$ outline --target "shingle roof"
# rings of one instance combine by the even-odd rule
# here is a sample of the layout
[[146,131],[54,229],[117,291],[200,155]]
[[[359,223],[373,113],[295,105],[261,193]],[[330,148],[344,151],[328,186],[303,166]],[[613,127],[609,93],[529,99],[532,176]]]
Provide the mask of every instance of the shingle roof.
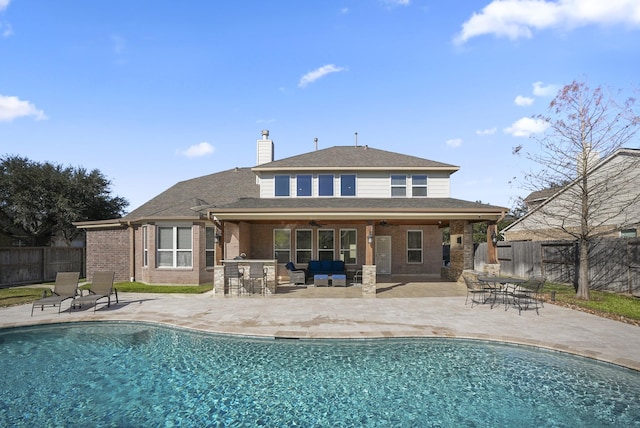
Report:
[[329,148],[303,154],[271,162],[254,167],[255,171],[277,169],[300,169],[307,168],[311,169],[320,168],[343,169],[355,168],[362,169],[371,168],[406,169],[410,168],[421,169],[442,169],[454,172],[460,167],[413,156],[376,149],[365,146],[335,146]]
[[349,209],[354,210],[399,209],[440,210],[466,210],[489,211],[500,211],[506,208],[480,203],[451,198],[360,198],[356,197],[350,198],[340,197],[342,198],[242,198],[232,203],[225,205],[218,205],[217,210],[213,209],[210,211],[237,210],[262,210],[267,211],[276,209],[325,210],[332,210]]
[[256,177],[250,168],[236,168],[180,182],[176,184],[128,214],[123,218],[130,220],[141,218],[165,217],[193,217],[198,218],[202,214],[206,213],[206,208],[218,205],[229,204],[243,197],[259,197],[259,187],[256,183]]

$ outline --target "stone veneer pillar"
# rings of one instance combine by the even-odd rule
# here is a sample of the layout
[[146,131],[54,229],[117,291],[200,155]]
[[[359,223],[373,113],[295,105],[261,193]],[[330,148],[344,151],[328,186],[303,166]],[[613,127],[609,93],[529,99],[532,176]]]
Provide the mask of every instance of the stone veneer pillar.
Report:
[[224,275],[224,265],[215,265],[214,268],[214,282],[213,297],[224,297],[225,280]]
[[467,221],[455,220],[450,222],[450,265],[447,274],[447,279],[456,282],[464,270],[469,270],[473,269],[473,248],[472,225]]
[[362,291],[363,297],[376,297],[376,265],[362,265]]
[[485,264],[483,268],[483,273],[489,276],[499,276],[500,274],[500,264],[498,263],[496,264]]

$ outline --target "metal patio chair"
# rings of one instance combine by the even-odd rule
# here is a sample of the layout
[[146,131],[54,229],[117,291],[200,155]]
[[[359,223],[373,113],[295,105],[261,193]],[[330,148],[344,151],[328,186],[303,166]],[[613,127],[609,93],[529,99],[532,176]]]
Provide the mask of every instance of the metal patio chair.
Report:
[[244,287],[244,269],[239,267],[238,262],[225,262],[224,266],[224,270],[225,280],[229,291],[229,295],[233,295],[233,290],[236,289],[236,295],[239,297]]

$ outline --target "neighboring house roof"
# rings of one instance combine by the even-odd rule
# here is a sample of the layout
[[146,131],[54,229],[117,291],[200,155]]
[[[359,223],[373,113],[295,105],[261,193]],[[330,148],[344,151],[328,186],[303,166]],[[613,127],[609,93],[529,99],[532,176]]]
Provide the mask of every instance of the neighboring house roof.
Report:
[[371,148],[367,146],[336,146],[311,152],[259,165],[253,168],[254,172],[280,170],[306,170],[310,169],[317,170],[369,170],[373,169],[398,170],[440,170],[454,172],[458,170],[458,166],[443,163],[417,157]]
[[[502,230],[503,234],[515,229],[522,228],[523,223],[525,223],[548,205],[553,202],[575,186],[579,178],[576,178],[575,180],[563,187],[544,189],[540,191],[531,193],[524,201],[536,201],[535,206],[523,216]],[[640,149],[621,148],[594,165],[588,172],[588,175],[596,174],[599,170],[603,169],[615,159],[621,156],[640,157]],[[636,164],[637,160],[634,160],[633,166],[630,171],[636,173]]]
[[524,202],[528,204],[536,204],[541,202],[545,200],[563,188],[558,186],[557,186],[531,192],[525,199],[524,197]]

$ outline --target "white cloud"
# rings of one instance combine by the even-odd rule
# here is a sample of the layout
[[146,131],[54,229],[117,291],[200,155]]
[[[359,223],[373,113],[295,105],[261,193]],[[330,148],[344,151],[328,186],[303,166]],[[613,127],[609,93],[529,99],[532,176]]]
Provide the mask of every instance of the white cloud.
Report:
[[110,36],[113,50],[115,54],[120,54],[124,52],[126,45],[126,39],[120,35],[114,34]]
[[331,73],[341,72],[347,70],[342,67],[338,67],[333,64],[329,64],[323,66],[304,75],[300,80],[298,86],[302,88]]
[[493,128],[481,130],[476,130],[476,134],[479,135],[483,136],[488,135],[493,135],[496,133],[497,129],[495,127]]
[[12,25],[6,22],[0,22],[0,35],[3,37],[9,37],[14,34],[13,33]]
[[[10,36],[13,35],[13,31],[12,27],[10,23],[5,21],[0,21],[0,36],[5,38]],[[0,0],[0,12],[3,12],[8,6],[10,2],[10,0]]]
[[34,105],[27,101],[23,101],[14,96],[6,96],[0,95],[0,121],[5,121],[10,122],[19,117],[32,116],[37,120],[44,120],[48,119],[42,110],[37,109]]
[[383,3],[391,7],[400,6],[407,6],[410,4],[410,0],[382,0]]
[[529,106],[533,104],[534,103],[534,99],[532,98],[518,95],[515,99],[514,102],[517,106]]
[[632,27],[640,27],[640,2],[633,0],[560,0],[554,2],[545,0],[494,0],[478,13],[474,13],[470,19],[463,23],[461,32],[455,37],[454,42],[461,45],[473,37],[489,34],[514,40],[520,38],[532,38],[532,30],[542,30],[552,28],[567,30],[586,25],[617,25],[622,24]]
[[551,97],[555,96],[560,89],[560,86],[551,84],[546,85],[542,82],[538,81],[533,83],[533,94],[536,96],[547,97]]
[[179,154],[190,158],[199,157],[205,156],[213,153],[215,150],[213,146],[207,142],[202,142],[195,145],[190,146],[187,150],[178,152]]
[[520,119],[515,122],[509,127],[504,129],[504,132],[511,135],[515,137],[528,137],[534,134],[545,132],[549,125],[547,121],[525,117]]
[[462,139],[458,138],[454,139],[451,139],[446,141],[446,144],[451,147],[456,148],[461,146],[463,141]]

